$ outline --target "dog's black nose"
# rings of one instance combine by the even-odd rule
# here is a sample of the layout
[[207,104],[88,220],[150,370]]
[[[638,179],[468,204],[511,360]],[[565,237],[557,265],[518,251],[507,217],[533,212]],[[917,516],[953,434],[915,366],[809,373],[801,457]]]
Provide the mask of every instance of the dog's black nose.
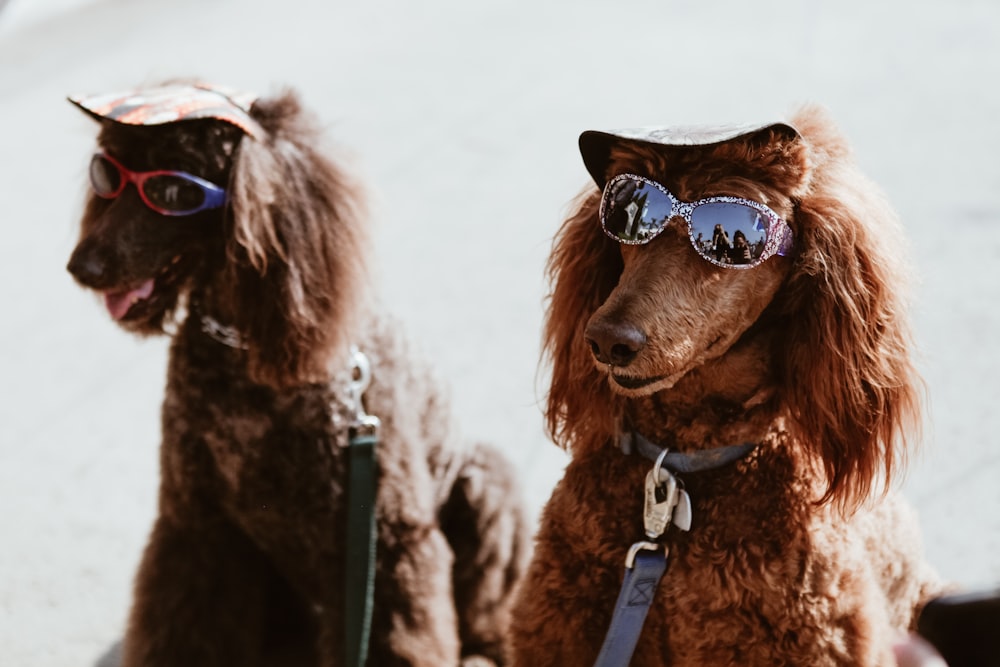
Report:
[[105,256],[95,247],[84,243],[78,246],[72,254],[66,268],[80,284],[89,287],[100,288],[107,284],[109,277],[109,268],[111,264]]
[[626,366],[631,363],[647,342],[645,333],[629,322],[611,322],[604,320],[599,320],[589,323],[585,332],[586,339],[591,348],[593,355],[599,362],[621,367]]

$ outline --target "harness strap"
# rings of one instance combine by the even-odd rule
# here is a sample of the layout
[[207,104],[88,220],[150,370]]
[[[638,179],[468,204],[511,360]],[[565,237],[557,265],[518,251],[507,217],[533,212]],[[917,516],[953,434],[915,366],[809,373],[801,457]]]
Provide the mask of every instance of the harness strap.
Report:
[[665,571],[667,563],[667,552],[664,547],[650,542],[640,542],[633,546],[626,564],[624,579],[615,607],[609,628],[594,667],[624,667],[630,663],[658,584]]

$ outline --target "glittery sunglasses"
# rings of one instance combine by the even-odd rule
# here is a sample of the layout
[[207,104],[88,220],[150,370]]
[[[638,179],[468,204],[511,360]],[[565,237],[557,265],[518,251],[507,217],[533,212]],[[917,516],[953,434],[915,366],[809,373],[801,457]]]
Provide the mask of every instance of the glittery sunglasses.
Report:
[[681,202],[662,185],[652,180],[632,174],[621,174],[611,179],[605,186],[600,211],[601,226],[609,236],[625,244],[646,244],[661,233],[673,217],[680,216],[687,222],[690,241],[701,257],[715,265],[727,268],[753,268],[774,255],[784,256],[791,250],[793,233],[787,223],[768,207],[755,201],[729,196],[710,197],[691,202]]
[[168,216],[184,216],[224,206],[226,202],[226,193],[224,189],[210,182],[186,172],[161,170],[144,172],[131,171],[109,156],[103,153],[97,153],[92,158],[89,170],[91,185],[98,196],[109,199],[118,197],[124,190],[127,183],[133,183],[145,205],[155,212]]

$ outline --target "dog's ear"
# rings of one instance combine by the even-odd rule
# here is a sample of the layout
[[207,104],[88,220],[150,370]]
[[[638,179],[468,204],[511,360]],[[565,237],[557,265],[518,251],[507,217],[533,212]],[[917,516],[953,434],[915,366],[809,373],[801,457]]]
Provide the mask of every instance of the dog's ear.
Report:
[[244,137],[237,148],[230,183],[230,215],[228,235],[226,289],[234,311],[234,324],[246,340],[251,378],[276,387],[323,379],[330,354],[348,342],[340,339],[350,330],[364,268],[364,247],[356,185],[320,151],[320,135],[291,92],[277,97],[256,102],[251,113],[266,131],[266,137]]
[[609,296],[619,279],[624,266],[617,243],[602,233],[598,215],[601,193],[590,186],[573,204],[574,211],[558,231],[546,270],[552,289],[549,296],[543,335],[544,352],[551,362],[552,374],[546,409],[546,422],[551,435],[560,446],[578,451],[603,445],[616,431],[622,407],[621,402],[609,388],[606,378],[597,372],[584,333],[589,318]]
[[881,193],[856,167],[845,143],[823,112],[811,107],[800,112],[794,122],[810,146],[811,178],[794,214],[797,255],[783,303],[787,334],[774,358],[785,360],[784,383],[798,437],[809,445],[827,474],[828,487],[821,502],[833,501],[846,511],[857,507],[879,486],[884,493],[902,462],[907,438],[918,435],[922,384],[912,364],[910,335],[904,294],[908,276],[904,263],[906,242],[897,218]]

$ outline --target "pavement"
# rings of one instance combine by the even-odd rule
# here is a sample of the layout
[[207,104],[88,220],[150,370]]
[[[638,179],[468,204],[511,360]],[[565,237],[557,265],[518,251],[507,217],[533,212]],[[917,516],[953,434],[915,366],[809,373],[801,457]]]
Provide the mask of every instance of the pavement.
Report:
[[1000,5],[991,0],[946,2],[848,0],[806,3],[757,0],[608,2],[515,0],[337,3],[314,0],[110,0],[72,1],[21,20],[14,0],[0,14],[0,204],[5,240],[0,245],[0,577],[0,663],[25,667],[89,665],[122,630],[135,568],[155,511],[159,403],[162,397],[166,341],[131,339],[112,324],[94,298],[78,289],[63,269],[74,241],[95,125],[63,100],[70,92],[115,90],[169,77],[196,76],[266,93],[292,85],[318,115],[355,173],[369,185],[380,292],[449,383],[465,433],[503,446],[522,471],[532,509],[541,508],[566,459],[544,436],[540,406],[546,375],[538,367],[546,253],[570,201],[588,181],[575,145],[581,130],[658,124],[778,119],[806,101],[826,105],[851,139],[861,165],[884,189],[905,222],[917,282],[912,313],[928,395],[923,443],[902,489],[919,510],[929,559],[947,577],[970,589],[1000,585],[1000,452],[996,434],[1000,433],[1000,199]]

